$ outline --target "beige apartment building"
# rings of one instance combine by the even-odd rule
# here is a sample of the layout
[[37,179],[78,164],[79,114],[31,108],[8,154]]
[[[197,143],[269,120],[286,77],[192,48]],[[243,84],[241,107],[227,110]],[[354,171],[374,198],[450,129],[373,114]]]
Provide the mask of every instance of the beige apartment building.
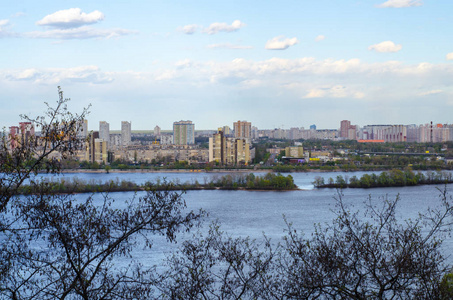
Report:
[[113,159],[119,159],[131,162],[137,161],[138,162],[146,162],[150,163],[154,160],[159,161],[179,161],[198,162],[208,162],[208,154],[209,150],[205,148],[200,148],[196,146],[192,145],[176,146],[178,145],[154,145],[152,146],[146,146],[134,147],[132,146],[127,149],[116,150],[113,154]]
[[100,164],[108,162],[108,153],[107,146],[108,142],[103,140],[104,139],[99,138],[99,132],[95,131],[90,135],[90,139],[85,143],[84,149],[78,151],[76,155],[77,159],[81,161],[87,161],[92,163],[96,162]]
[[243,138],[250,139],[251,137],[251,122],[243,121],[238,121],[233,123],[234,129],[234,137],[237,138]]
[[304,157],[304,151],[303,147],[299,147],[299,146],[297,147],[286,147],[285,150],[285,156],[288,157],[296,158],[300,158]]
[[221,164],[226,165],[248,164],[251,160],[250,149],[250,145],[246,138],[225,138],[223,131],[220,131],[209,138],[209,162],[217,162]]

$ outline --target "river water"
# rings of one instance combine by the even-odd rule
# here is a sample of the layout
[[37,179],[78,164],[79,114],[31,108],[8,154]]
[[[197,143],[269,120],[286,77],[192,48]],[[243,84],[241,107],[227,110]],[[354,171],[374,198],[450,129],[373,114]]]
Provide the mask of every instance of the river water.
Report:
[[[284,217],[300,232],[304,232],[307,238],[314,230],[314,224],[322,224],[330,223],[335,216],[335,199],[339,193],[334,189],[315,189],[312,183],[317,175],[326,179],[339,175],[351,177],[355,175],[360,178],[364,172],[345,173],[339,172],[327,172],[325,173],[290,173],[300,190],[279,192],[275,191],[237,191],[215,190],[188,191],[184,196],[188,210],[197,210],[201,208],[209,214],[200,230],[205,232],[212,221],[219,220],[223,231],[234,237],[244,237],[248,236],[253,239],[262,240],[264,234],[274,242],[278,242],[285,233],[286,226]],[[370,196],[375,204],[379,206],[385,198],[393,199],[399,195],[401,199],[397,209],[397,214],[402,220],[416,217],[419,212],[425,212],[428,207],[436,207],[439,203],[440,190],[444,189],[446,185],[425,185],[427,186],[357,189],[346,189],[342,191],[344,201],[355,210],[364,210],[364,204]],[[212,177],[238,173],[213,173],[167,172],[163,173],[137,172],[121,173],[67,173],[60,175],[67,179],[75,177],[88,181],[104,182],[110,180],[125,180],[141,183],[148,181],[163,180],[181,182],[192,182],[196,180],[201,183],[209,181]],[[175,250],[176,245],[170,245],[161,237],[155,237],[152,252],[140,253],[144,264],[159,265],[166,255]],[[130,192],[118,192],[110,194],[119,203],[133,197],[134,193]],[[447,256],[453,249],[453,241],[450,237],[443,243]],[[449,184],[446,188],[453,194],[453,184]],[[180,239],[186,239],[188,235],[182,235]],[[76,197],[85,197],[88,195],[81,194]],[[52,177],[52,175],[41,175],[45,177]],[[99,200],[102,195],[95,195]],[[451,257],[447,261],[453,261]],[[265,173],[254,173],[258,175]]]

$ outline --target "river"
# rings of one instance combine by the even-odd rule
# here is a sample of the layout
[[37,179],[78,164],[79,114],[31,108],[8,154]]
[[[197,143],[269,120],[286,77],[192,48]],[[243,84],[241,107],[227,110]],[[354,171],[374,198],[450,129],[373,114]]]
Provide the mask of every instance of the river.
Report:
[[[326,179],[339,175],[351,177],[355,175],[360,178],[365,172],[326,172],[324,173],[290,173],[300,190],[277,192],[279,191],[238,191],[214,190],[188,191],[184,196],[189,210],[204,209],[208,214],[201,231],[205,231],[208,226],[212,221],[217,220],[221,223],[221,229],[232,236],[248,236],[253,239],[262,240],[264,234],[274,242],[280,241],[285,232],[286,225],[283,216],[292,223],[299,232],[304,232],[307,237],[314,231],[314,224],[321,224],[330,223],[335,216],[335,198],[339,193],[334,189],[315,189],[312,183],[317,175]],[[386,197],[393,199],[399,195],[401,199],[397,209],[398,215],[402,220],[416,217],[418,213],[437,206],[440,193],[439,189],[444,189],[445,185],[427,185],[425,186],[359,189],[346,189],[342,191],[344,201],[354,209],[363,211],[365,202],[372,196],[373,203],[379,206]],[[125,180],[141,183],[148,181],[164,180],[182,182],[192,182],[196,180],[201,183],[208,181],[211,177],[237,173],[172,172],[164,173],[142,172],[120,173],[65,173],[61,175],[66,179],[75,177],[89,181]],[[153,251],[149,253],[140,253],[143,263],[160,265],[160,260],[175,249],[175,245],[169,245],[164,238],[156,237],[154,241]],[[130,192],[118,192],[110,194],[119,203],[133,197],[134,193]],[[453,239],[445,239],[444,248],[450,253],[453,249]],[[446,188],[453,194],[453,184],[449,184]],[[76,197],[87,197],[83,193]],[[41,175],[45,177],[53,177],[53,175]],[[182,235],[181,239],[187,238],[187,235]],[[102,195],[95,195],[99,200]],[[265,173],[254,173],[258,175]]]

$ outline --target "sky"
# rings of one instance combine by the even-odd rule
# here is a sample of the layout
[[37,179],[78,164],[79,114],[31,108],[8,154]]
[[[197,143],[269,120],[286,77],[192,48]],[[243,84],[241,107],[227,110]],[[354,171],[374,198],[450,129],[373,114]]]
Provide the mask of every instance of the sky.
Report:
[[121,121],[132,121],[132,130],[151,130],[157,125],[164,129],[171,129],[174,121],[189,120],[194,121],[196,130],[217,128],[243,119],[262,129],[308,127],[315,123],[318,129],[336,129],[344,119],[360,126],[375,124],[398,124],[453,123],[453,0],[283,0],[177,1],[173,0],[87,1],[49,1],[21,0],[3,2],[0,12],[0,126],[9,127],[20,121],[19,114],[40,115],[46,110],[44,102],[55,103],[58,98],[57,87],[61,86],[71,111],[78,112],[90,105],[89,128],[96,131],[100,121],[109,121],[111,130],[121,129]]

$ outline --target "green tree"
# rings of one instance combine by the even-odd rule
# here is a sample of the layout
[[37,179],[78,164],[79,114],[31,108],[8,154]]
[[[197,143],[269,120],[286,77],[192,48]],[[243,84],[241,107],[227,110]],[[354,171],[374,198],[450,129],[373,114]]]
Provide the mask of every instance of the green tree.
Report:
[[324,179],[324,178],[320,176],[316,176],[314,181],[313,184],[316,187],[320,187],[324,185],[325,184]]
[[344,176],[338,175],[336,178],[335,185],[336,183],[337,187],[342,188],[346,187],[346,180],[342,177]]

